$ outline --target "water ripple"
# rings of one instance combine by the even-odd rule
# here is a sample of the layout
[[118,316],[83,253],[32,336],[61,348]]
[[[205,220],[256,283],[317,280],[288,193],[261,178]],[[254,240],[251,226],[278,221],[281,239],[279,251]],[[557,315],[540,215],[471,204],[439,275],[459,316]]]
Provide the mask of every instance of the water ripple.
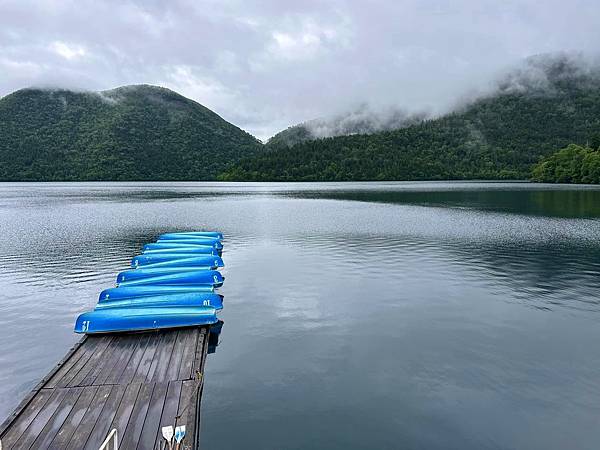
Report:
[[71,330],[77,314],[94,306],[101,289],[113,285],[115,273],[126,268],[143,243],[166,231],[205,228],[221,229],[226,235],[224,339],[207,366],[207,383],[203,399],[203,439],[214,448],[283,448],[297,442],[297,448],[333,445],[345,436],[343,448],[560,448],[567,435],[575,448],[591,448],[600,438],[593,420],[600,412],[600,353],[594,344],[600,337],[600,231],[598,191],[585,187],[578,191],[510,185],[440,184],[363,184],[249,185],[111,183],[107,184],[0,185],[0,277],[3,294],[0,303],[0,415],[5,415],[76,339]]

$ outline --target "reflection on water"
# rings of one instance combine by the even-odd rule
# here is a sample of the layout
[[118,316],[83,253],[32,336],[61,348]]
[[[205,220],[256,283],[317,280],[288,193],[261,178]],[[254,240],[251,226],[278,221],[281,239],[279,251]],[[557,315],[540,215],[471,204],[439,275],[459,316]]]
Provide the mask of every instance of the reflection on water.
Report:
[[0,301],[0,413],[3,417],[76,340],[71,330],[76,314],[93,306],[101,289],[113,285],[115,275],[145,243],[164,231],[205,228],[223,230],[227,240],[224,252],[227,302],[221,316],[227,323],[226,335],[210,334],[209,349],[220,348],[207,360],[202,416],[202,441],[209,448],[424,448],[443,449],[526,448],[531,449],[594,448],[600,437],[600,352],[595,344],[600,337],[600,189],[587,187],[560,187],[507,183],[326,183],[320,184],[94,183],[86,184],[0,184],[0,276],[3,295]]
[[209,334],[208,339],[208,354],[215,353],[219,344],[219,340],[222,330],[224,323],[221,319],[217,323],[210,326]]
[[511,183],[491,183],[484,189],[480,189],[481,184],[463,183],[427,183],[427,186],[407,186],[398,184],[391,187],[387,186],[369,190],[355,189],[331,190],[323,192],[313,191],[292,193],[291,195],[304,198],[327,198],[339,200],[348,200],[447,207],[464,208],[540,216],[551,216],[577,218],[600,217],[600,195],[597,187],[587,186],[577,189],[567,186],[532,185]]

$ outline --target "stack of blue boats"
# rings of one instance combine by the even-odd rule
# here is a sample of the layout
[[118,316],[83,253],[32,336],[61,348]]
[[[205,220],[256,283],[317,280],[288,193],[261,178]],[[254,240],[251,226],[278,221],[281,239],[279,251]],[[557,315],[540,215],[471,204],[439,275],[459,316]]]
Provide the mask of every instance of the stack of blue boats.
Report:
[[209,325],[217,323],[217,312],[223,308],[223,296],[216,293],[215,289],[223,284],[224,278],[219,270],[224,266],[222,258],[223,238],[222,233],[207,231],[162,234],[156,242],[144,245],[142,254],[134,257],[131,262],[132,269],[121,272],[117,275],[116,287],[107,289],[101,292],[95,309],[80,315],[76,320],[75,332],[88,334],[150,330],[179,327]]

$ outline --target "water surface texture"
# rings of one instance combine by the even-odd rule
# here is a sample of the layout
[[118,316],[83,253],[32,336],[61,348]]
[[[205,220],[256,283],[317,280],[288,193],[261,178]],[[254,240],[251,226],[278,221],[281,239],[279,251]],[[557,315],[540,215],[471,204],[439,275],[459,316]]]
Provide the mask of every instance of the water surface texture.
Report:
[[385,183],[301,184],[103,183],[99,184],[0,184],[0,415],[5,417],[78,338],[71,332],[76,315],[94,306],[100,289],[113,285],[114,277],[142,247],[162,232],[192,229],[219,229],[226,235],[223,331],[218,349],[207,361],[202,413],[202,441],[206,449],[393,449],[597,449],[600,435],[600,188],[506,183]]

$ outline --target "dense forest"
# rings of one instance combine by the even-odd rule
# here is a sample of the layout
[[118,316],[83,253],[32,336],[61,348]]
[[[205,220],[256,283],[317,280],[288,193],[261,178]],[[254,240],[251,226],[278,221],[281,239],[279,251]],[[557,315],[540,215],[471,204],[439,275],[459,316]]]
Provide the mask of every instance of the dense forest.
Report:
[[266,148],[272,150],[283,148],[288,148],[300,143],[326,137],[344,136],[355,134],[372,134],[378,132],[399,129],[420,123],[428,117],[425,113],[409,113],[398,108],[385,108],[381,110],[371,108],[366,105],[361,105],[357,108],[334,116],[311,120],[288,128],[276,134],[267,141]]
[[[282,147],[244,159],[218,177],[222,180],[276,181],[375,180],[507,179],[530,179],[532,168],[540,159],[571,143],[583,145],[600,132],[600,77],[598,71],[585,69],[572,65],[568,59],[533,60],[535,71],[509,77],[502,81],[494,93],[474,101],[461,109],[450,114],[396,130],[312,140]],[[530,73],[535,73],[537,78],[533,79]]]
[[229,123],[207,108],[168,89],[143,85],[124,87],[99,93],[88,93],[59,90],[26,89],[15,92],[0,99],[0,180],[26,180],[45,181],[68,180],[210,180],[242,157],[254,154],[262,150],[262,144],[249,134]]
[[[370,117],[371,110],[360,110],[347,115],[307,122],[279,133],[266,145],[203,106],[167,89],[144,85],[124,87],[97,93],[42,89],[23,89],[0,99],[0,181],[117,180],[319,181],[386,180],[511,179],[528,179],[532,177],[537,180],[583,182],[595,179],[597,155],[586,146],[600,135],[600,69],[579,64],[564,56],[531,58],[525,68],[505,76],[492,92],[440,117],[426,119],[421,115],[411,115],[398,110],[392,115]],[[582,162],[581,170],[565,164],[570,157]],[[315,140],[317,134],[348,134]],[[552,157],[556,149],[566,148]]]
[[591,147],[585,147],[572,144],[547,157],[543,158],[534,168],[532,172],[532,180],[540,182],[567,183],[577,183],[600,184],[600,143],[597,139],[591,143]]

